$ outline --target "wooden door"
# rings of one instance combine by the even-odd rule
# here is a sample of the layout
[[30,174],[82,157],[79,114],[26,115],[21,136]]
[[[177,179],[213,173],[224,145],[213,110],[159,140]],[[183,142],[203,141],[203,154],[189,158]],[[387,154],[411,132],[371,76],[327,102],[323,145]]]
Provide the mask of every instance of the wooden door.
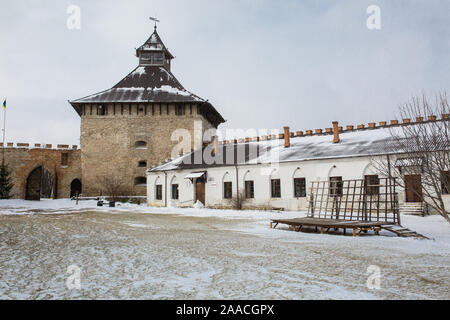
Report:
[[423,201],[422,190],[421,179],[421,175],[405,175],[405,186],[406,198],[406,202],[421,202]]
[[196,200],[202,202],[203,205],[205,205],[205,182],[201,181],[197,181],[196,184]]

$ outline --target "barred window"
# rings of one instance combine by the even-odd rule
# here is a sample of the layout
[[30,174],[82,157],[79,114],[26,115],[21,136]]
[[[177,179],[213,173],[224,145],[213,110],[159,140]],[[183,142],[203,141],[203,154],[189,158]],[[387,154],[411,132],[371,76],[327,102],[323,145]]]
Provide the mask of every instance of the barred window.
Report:
[[155,194],[156,201],[157,200],[162,200],[162,185],[156,185]]
[[366,175],[365,178],[365,182],[364,186],[366,195],[378,195],[379,193],[380,185],[379,187],[380,183],[378,175]]
[[294,178],[294,191],[295,197],[306,197],[306,179],[304,178]]
[[272,179],[271,182],[271,197],[274,198],[281,198],[281,186],[280,179]]
[[224,198],[227,199],[231,199],[232,197],[232,182],[224,182]]
[[340,176],[336,177],[330,177],[330,179],[329,192],[330,196],[342,196],[343,192],[343,188],[342,177]]
[[172,191],[171,195],[173,200],[178,200],[179,198],[179,188],[178,184],[172,184]]
[[245,181],[245,197],[248,199],[254,198],[254,181]]

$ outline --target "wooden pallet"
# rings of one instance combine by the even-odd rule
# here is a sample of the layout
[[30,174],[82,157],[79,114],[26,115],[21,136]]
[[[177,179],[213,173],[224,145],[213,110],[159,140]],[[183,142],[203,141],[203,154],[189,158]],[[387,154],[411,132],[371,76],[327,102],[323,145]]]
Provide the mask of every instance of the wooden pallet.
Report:
[[316,231],[320,230],[320,234],[321,233],[327,232],[332,229],[337,230],[342,229],[345,235],[347,229],[352,230],[353,236],[361,235],[361,233],[367,233],[368,231],[372,231],[378,235],[381,229],[381,225],[388,225],[390,224],[385,222],[369,221],[362,221],[335,219],[314,218],[304,217],[306,218],[284,219],[271,219],[270,227],[274,229],[280,224],[285,224],[289,225],[292,230],[297,232],[301,231],[303,227],[315,227]]
[[429,238],[414,231],[399,225],[382,225],[381,228],[390,232],[394,233],[400,237],[409,237],[423,239],[429,239]]
[[306,218],[282,219],[272,219],[270,223],[270,228],[275,229],[280,224],[284,224],[289,225],[291,230],[298,232],[301,231],[304,226],[309,227],[315,227],[316,231],[320,231],[320,233],[328,232],[331,229],[338,230],[343,229],[345,235],[347,229],[353,230],[353,236],[361,235],[361,233],[366,233],[369,231],[373,231],[377,236],[382,229],[394,233],[400,237],[409,237],[423,239],[430,239],[414,231],[397,224],[378,221],[366,221],[344,220],[332,219],[314,218],[304,217]]

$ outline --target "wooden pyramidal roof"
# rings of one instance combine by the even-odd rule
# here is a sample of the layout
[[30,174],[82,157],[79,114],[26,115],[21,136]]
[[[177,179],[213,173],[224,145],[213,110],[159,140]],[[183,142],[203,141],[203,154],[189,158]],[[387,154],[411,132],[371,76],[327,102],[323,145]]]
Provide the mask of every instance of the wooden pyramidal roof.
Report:
[[136,50],[136,55],[139,56],[139,53],[142,52],[151,51],[149,52],[163,51],[165,54],[166,58],[173,59],[174,57],[165,46],[156,30],[156,25],[152,34],[144,44],[137,49]]
[[[150,65],[141,63],[118,83],[110,89],[95,93],[82,98],[70,101],[69,102],[81,117],[82,104],[121,103],[194,103],[198,105],[200,113],[214,126],[216,127],[225,121],[218,111],[206,100],[186,90],[170,71],[170,63],[164,62],[160,64]],[[142,54],[163,53],[167,62],[174,58],[165,46],[158,34],[155,27],[155,30],[145,43],[136,50],[136,54],[139,58]]]

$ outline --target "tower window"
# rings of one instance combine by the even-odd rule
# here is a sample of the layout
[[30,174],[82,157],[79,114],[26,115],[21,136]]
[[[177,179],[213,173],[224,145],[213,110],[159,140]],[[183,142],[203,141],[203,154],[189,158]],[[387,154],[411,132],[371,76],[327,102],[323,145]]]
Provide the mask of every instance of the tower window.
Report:
[[140,63],[146,65],[163,65],[165,60],[164,53],[162,52],[154,52],[152,53],[141,53],[140,56]]
[[136,177],[134,180],[135,187],[136,186],[146,186],[146,177]]
[[102,105],[99,105],[97,110],[97,114],[100,115],[106,115],[106,107]]
[[138,149],[147,149],[147,142],[143,141],[136,141],[135,144],[135,148]]
[[61,153],[61,165],[63,166],[67,166],[68,164],[68,153]]
[[177,105],[176,108],[176,115],[178,116],[182,116],[184,113],[184,107],[181,105]]
[[147,165],[147,161],[143,160],[144,161],[139,161],[138,163],[138,167],[146,167]]

